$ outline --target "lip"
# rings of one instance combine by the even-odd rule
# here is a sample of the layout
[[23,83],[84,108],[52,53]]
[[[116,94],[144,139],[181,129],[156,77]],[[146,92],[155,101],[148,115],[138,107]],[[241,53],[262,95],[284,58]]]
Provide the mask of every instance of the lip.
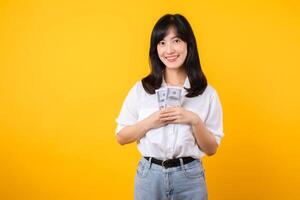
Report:
[[165,58],[167,61],[172,62],[176,61],[176,59],[180,56],[178,55],[174,56],[166,56]]

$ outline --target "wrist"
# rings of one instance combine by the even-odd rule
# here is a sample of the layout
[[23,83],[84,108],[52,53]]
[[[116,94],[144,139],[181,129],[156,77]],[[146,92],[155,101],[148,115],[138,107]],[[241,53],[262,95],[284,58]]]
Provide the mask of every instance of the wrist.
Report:
[[136,127],[138,131],[137,132],[138,134],[136,136],[136,140],[140,140],[143,136],[144,138],[144,136],[149,129],[149,124],[148,126],[147,120],[143,120],[139,122],[135,125],[137,125]]
[[201,120],[199,116],[195,115],[194,115],[191,120],[190,124],[193,126],[194,126],[200,123]]
[[151,122],[149,118],[147,118],[141,121],[141,127],[145,133],[146,132],[150,130],[151,128],[152,130]]

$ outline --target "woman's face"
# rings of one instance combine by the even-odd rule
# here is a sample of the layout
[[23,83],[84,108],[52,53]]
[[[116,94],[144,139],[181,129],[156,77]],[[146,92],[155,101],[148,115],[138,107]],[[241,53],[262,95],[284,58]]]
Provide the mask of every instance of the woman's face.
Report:
[[157,49],[158,55],[160,59],[165,65],[167,68],[172,69],[179,69],[183,64],[187,56],[187,43],[182,40],[178,37],[177,36],[174,27],[170,27],[166,35],[163,40],[160,41],[157,45]]

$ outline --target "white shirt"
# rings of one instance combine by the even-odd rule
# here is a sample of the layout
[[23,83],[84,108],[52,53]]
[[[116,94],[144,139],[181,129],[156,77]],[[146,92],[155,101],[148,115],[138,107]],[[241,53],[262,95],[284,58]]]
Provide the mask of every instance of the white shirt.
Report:
[[[143,156],[154,157],[162,160],[167,159],[190,156],[196,158],[201,158],[206,154],[199,148],[193,135],[191,126],[186,124],[169,124],[163,127],[149,130],[142,139],[141,138],[137,145],[138,149]],[[206,127],[214,136],[218,145],[220,145],[221,139],[224,135],[223,130],[223,117],[221,104],[216,91],[209,83],[208,86],[202,94],[198,96],[190,98],[184,97],[182,107],[197,114],[204,123]],[[116,121],[117,123],[116,134],[118,134],[120,130],[126,126],[134,124],[144,119],[159,109],[156,94],[150,95],[144,89],[140,80],[130,90],[123,104],[119,115]],[[190,83],[187,76],[183,87],[190,88]],[[164,79],[163,80],[161,88],[167,86],[167,85]],[[188,93],[184,88],[183,97]]]

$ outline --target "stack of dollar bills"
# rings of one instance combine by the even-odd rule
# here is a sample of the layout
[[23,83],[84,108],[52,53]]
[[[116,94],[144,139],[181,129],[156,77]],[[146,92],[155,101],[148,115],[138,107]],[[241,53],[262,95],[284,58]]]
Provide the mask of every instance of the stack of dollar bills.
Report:
[[180,107],[182,103],[183,97],[183,90],[181,87],[171,86],[166,86],[168,87],[161,88],[157,90],[155,90],[159,107],[159,109],[164,109],[170,107]]

